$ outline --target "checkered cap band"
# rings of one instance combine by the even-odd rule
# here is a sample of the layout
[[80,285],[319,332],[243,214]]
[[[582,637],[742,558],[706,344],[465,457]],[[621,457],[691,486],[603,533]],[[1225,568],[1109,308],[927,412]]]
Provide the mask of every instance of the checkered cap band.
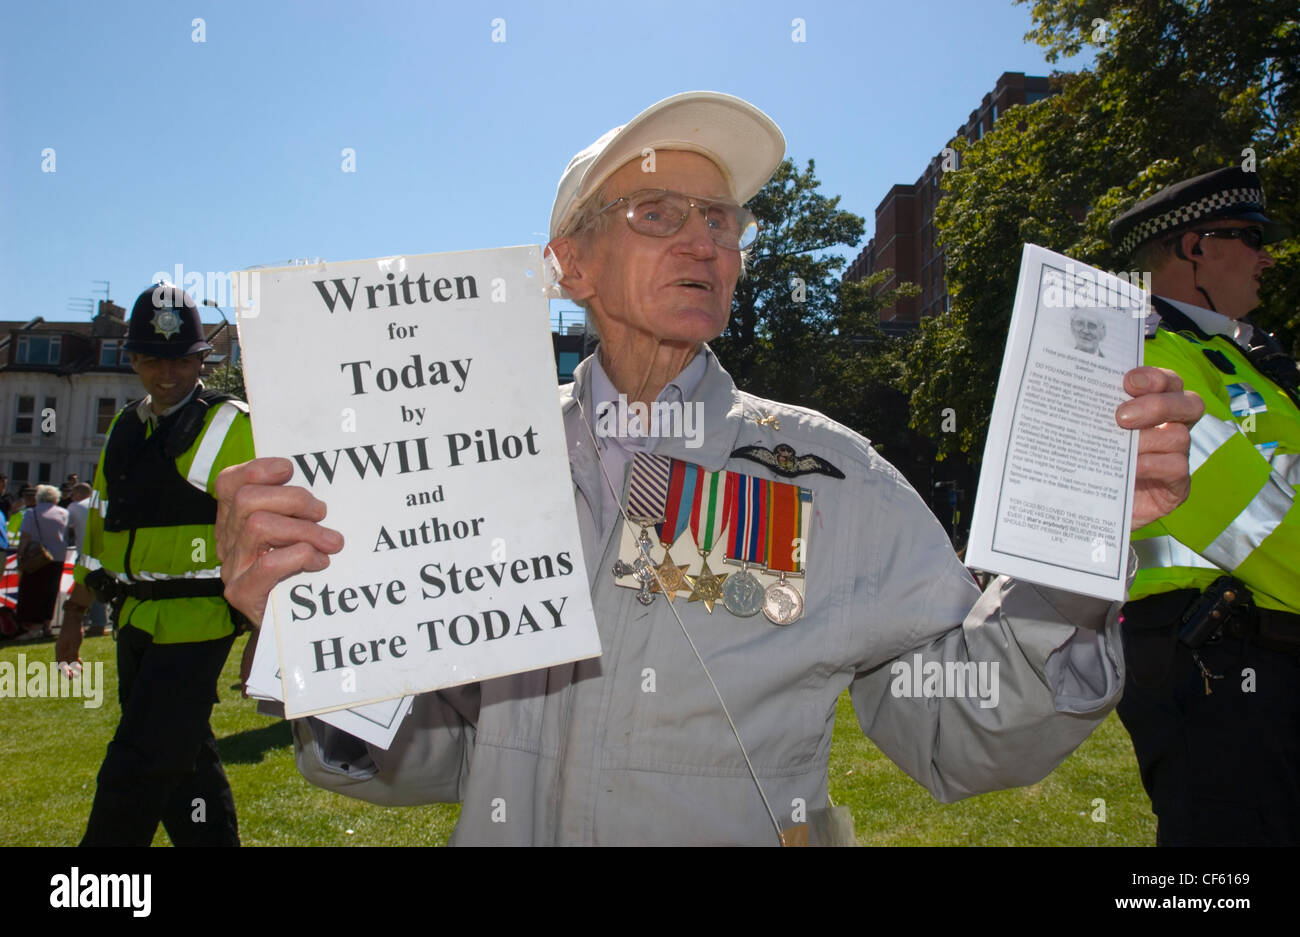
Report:
[[1262,188],[1230,188],[1213,193],[1137,224],[1123,239],[1120,246],[1123,254],[1131,254],[1136,248],[1164,232],[1185,227],[1202,218],[1220,214],[1225,210],[1241,204],[1253,204],[1262,210],[1264,206],[1264,194]]

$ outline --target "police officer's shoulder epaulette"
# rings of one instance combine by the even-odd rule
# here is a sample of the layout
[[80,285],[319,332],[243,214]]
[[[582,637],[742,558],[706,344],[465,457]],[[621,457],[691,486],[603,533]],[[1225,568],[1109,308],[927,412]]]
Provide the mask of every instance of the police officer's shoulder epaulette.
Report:
[[1233,375],[1237,373],[1236,368],[1227,356],[1221,351],[1217,349],[1205,348],[1201,351],[1215,368],[1224,374]]

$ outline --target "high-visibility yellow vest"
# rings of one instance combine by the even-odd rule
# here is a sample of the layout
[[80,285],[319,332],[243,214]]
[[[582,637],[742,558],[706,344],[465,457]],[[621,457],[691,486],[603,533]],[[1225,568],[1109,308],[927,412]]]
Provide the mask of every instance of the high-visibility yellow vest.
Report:
[[1223,335],[1209,336],[1195,328],[1172,332],[1164,325],[1146,340],[1144,363],[1177,371],[1187,389],[1197,392],[1205,400],[1206,413],[1191,430],[1191,488],[1188,500],[1164,518],[1133,533],[1133,546],[1140,562],[1130,599],[1186,588],[1203,589],[1227,571],[1250,587],[1258,606],[1300,614],[1300,512],[1295,495],[1300,484],[1300,409],[1275,383],[1258,371],[1235,342]]
[[[73,575],[80,584],[90,572],[101,568],[122,582],[183,578],[220,579],[220,566],[215,547],[215,501],[212,506],[212,523],[144,527],[115,531],[105,530],[111,489],[105,476],[105,457],[101,451],[90,499],[84,549]],[[174,459],[177,474],[197,490],[215,497],[215,478],[223,469],[255,457],[246,405],[239,401],[226,401],[209,409],[193,445]],[[229,605],[218,595],[147,601],[127,598],[119,614],[119,626],[130,625],[151,634],[156,643],[167,644],[213,640],[233,633]],[[139,420],[135,406],[129,406],[115,416],[105,446],[106,451],[121,420]]]
[[14,504],[8,517],[6,530],[11,548],[17,549],[19,541],[20,531],[23,513],[27,509],[22,501],[18,500]]

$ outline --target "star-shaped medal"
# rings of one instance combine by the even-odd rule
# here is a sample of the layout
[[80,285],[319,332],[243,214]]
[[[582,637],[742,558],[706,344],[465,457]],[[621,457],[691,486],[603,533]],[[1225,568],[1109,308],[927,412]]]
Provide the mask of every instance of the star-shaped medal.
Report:
[[710,615],[713,611],[715,603],[721,600],[723,583],[729,574],[714,575],[707,565],[707,556],[702,563],[701,573],[697,576],[685,576],[686,582],[692,590],[687,602],[702,601]]
[[663,583],[663,590],[671,604],[675,598],[676,593],[684,588],[687,582],[686,570],[689,568],[689,564],[675,565],[666,548],[664,561],[654,568],[658,578],[651,586],[651,592],[660,592],[659,581]]

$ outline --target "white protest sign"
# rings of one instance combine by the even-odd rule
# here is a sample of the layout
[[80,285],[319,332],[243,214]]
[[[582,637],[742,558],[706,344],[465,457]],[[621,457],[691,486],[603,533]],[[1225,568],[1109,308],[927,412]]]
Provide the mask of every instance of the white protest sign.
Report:
[[538,247],[515,248],[264,269],[249,281],[236,277],[236,301],[255,446],[258,456],[281,455],[295,463],[291,484],[305,487],[329,506],[325,524],[343,533],[345,546],[324,571],[294,576],[274,589],[267,614],[274,614],[286,715],[292,719],[596,656],[600,653],[574,505]]
[[1012,318],[985,448],[966,559],[966,565],[1112,601],[1124,599],[1137,452],[1137,434],[1118,427],[1115,409],[1130,396],[1123,389],[1123,374],[1141,364],[1147,296],[1138,284],[1034,245],[1025,245]]
[[[385,750],[389,747],[412,705],[414,697],[408,696],[364,705],[351,710],[336,710],[319,714],[317,718],[353,736]],[[268,612],[262,623],[252,666],[244,688],[250,698],[274,701],[282,704],[282,684],[277,656],[274,615]]]

